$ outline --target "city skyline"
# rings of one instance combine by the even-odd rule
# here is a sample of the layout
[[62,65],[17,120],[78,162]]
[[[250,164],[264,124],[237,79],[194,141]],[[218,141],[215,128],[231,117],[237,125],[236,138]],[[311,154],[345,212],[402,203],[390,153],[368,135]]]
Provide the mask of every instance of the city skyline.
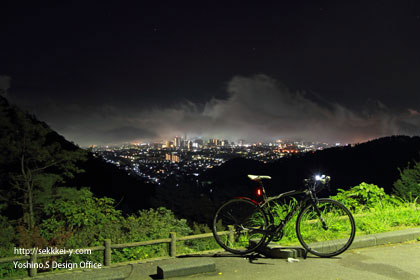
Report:
[[187,148],[191,149],[195,148],[212,147],[226,147],[237,146],[246,147],[259,145],[282,146],[303,144],[330,146],[345,146],[351,144],[360,144],[358,143],[345,143],[337,142],[333,143],[313,141],[306,141],[303,139],[298,140],[284,139],[274,139],[271,141],[248,141],[244,139],[238,139],[234,140],[222,139],[211,137],[207,138],[199,137],[186,138],[186,137],[173,136],[172,138],[152,141],[136,141],[114,144],[97,145],[95,144],[90,145],[89,148],[99,148],[99,149],[111,147],[118,147],[123,148],[131,146],[144,146],[166,148]]
[[420,135],[420,84],[418,80],[420,56],[420,4],[414,1],[340,2],[330,1],[269,1],[250,3],[235,1],[208,4],[186,1],[182,3],[160,2],[101,3],[89,2],[26,3],[21,5],[11,1],[4,5],[1,21],[7,43],[0,46],[0,76],[11,76],[11,82],[6,97],[12,102],[34,114],[68,139],[81,146],[167,139],[174,135],[190,135],[196,137],[254,141],[271,141],[278,138],[324,142],[356,143],[391,135]]
[[[226,143],[226,140],[214,139],[209,139],[205,141],[198,139],[193,141],[175,136],[172,141],[168,140],[164,141],[166,143],[132,144],[128,145],[97,147],[92,147],[92,152],[97,156],[125,171],[130,175],[132,174],[138,176],[149,183],[159,185],[175,175],[185,178],[192,178],[196,179],[207,170],[221,165],[227,161],[236,158],[244,158],[258,161],[264,164],[274,162],[282,158],[301,153],[311,153],[331,147],[327,144],[323,143],[314,143],[292,142],[278,140],[274,143],[243,144],[242,142],[238,143]],[[193,142],[198,145],[189,145]]]

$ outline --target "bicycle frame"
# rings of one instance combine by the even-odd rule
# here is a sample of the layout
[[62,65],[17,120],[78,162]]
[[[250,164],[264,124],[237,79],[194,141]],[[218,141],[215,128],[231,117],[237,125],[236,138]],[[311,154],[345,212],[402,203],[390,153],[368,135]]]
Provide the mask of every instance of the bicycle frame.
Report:
[[[356,226],[351,212],[340,202],[327,198],[318,198],[318,194],[323,188],[327,187],[331,177],[324,175],[317,175],[304,181],[306,186],[302,189],[289,191],[273,196],[268,197],[263,186],[262,179],[270,179],[270,176],[256,175],[247,175],[250,179],[259,183],[257,194],[260,198],[256,200],[245,197],[236,197],[226,202],[218,208],[214,216],[212,229],[214,237],[219,245],[228,251],[235,254],[247,254],[253,252],[262,246],[266,246],[272,241],[280,241],[285,233],[285,226],[296,217],[296,237],[306,251],[321,257],[331,257],[342,253],[350,247],[355,237]],[[229,231],[218,232],[218,224],[229,227]],[[288,242],[295,242],[295,236],[289,236]]]
[[[270,224],[276,227],[271,230],[260,231],[263,232],[267,232],[270,234],[275,234],[282,230],[287,223],[291,220],[293,216],[304,208],[309,202],[314,206],[324,228],[327,229],[325,222],[317,206],[317,201],[318,199],[314,191],[315,187],[314,186],[312,191],[310,187],[300,190],[294,190],[282,193],[276,196],[267,197],[262,181],[259,181],[259,187],[262,192],[262,196],[263,200],[259,202],[246,197],[236,197],[242,199],[246,199],[252,202],[262,209],[266,213],[270,219]],[[283,198],[299,196],[297,195],[304,195],[304,198],[298,201],[298,203],[292,210],[288,212],[283,220],[276,226],[274,223],[274,219],[270,208],[267,203]]]

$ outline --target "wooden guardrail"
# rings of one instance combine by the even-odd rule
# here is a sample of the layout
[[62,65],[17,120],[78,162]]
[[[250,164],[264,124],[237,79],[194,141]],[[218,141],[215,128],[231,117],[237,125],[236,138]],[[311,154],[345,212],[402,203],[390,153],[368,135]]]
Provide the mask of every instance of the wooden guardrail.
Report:
[[[171,232],[169,238],[136,242],[117,244],[112,244],[110,239],[104,239],[104,246],[98,246],[78,249],[78,250],[91,251],[89,252],[100,251],[104,251],[103,265],[107,266],[111,265],[112,253],[112,249],[117,249],[135,247],[165,243],[169,243],[169,257],[174,257],[177,255],[176,250],[176,242],[213,237],[213,233],[208,233],[200,234],[196,235],[184,236],[177,238],[175,232]],[[39,258],[52,257],[57,256],[66,255],[69,253],[42,254],[39,254],[35,253],[29,255],[23,256],[0,258],[0,263],[7,263],[17,261],[28,261],[30,265],[28,269],[28,276],[32,277],[37,275],[37,271],[36,264]],[[217,232],[220,235],[228,235],[230,240],[233,242],[234,235],[233,228],[230,227],[228,231]]]

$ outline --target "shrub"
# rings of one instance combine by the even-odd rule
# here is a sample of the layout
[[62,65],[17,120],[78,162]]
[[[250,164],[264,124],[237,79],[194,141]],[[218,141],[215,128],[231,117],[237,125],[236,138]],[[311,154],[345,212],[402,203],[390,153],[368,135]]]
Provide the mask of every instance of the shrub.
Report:
[[[0,215],[0,258],[4,257],[15,256],[13,253],[13,248],[17,246],[13,243],[14,241],[15,231],[7,217]],[[22,270],[15,270],[13,263],[4,263],[0,265],[0,279],[12,276],[22,276],[26,275],[26,271]]]
[[376,185],[372,184],[368,184],[363,182],[363,183],[348,190],[338,189],[337,195],[330,197],[342,203],[351,210],[355,212],[359,212],[365,210],[377,208],[382,208],[386,205],[401,205],[402,203],[399,199],[393,196],[386,194],[383,188],[380,188]]
[[45,206],[44,211],[45,218],[41,224],[41,232],[44,237],[50,240],[62,235],[62,232],[74,233],[73,237],[68,240],[63,242],[66,246],[76,248],[82,246],[88,246],[95,245],[107,238],[114,237],[119,237],[118,230],[118,223],[122,217],[122,213],[114,208],[114,200],[109,198],[97,198],[86,188],[79,190],[72,188],[57,188],[56,199]]
[[400,174],[401,178],[397,180],[394,184],[394,191],[397,195],[406,200],[411,201],[415,201],[420,195],[420,162],[416,162],[412,168],[410,168],[410,164],[403,170],[399,169]]

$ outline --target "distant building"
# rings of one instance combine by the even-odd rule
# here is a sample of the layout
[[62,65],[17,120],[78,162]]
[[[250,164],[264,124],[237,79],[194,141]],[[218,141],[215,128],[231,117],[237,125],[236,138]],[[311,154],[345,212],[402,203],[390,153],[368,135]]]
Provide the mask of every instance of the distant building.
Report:
[[173,147],[173,143],[174,142],[170,141],[167,140],[163,146],[163,148],[169,148]]
[[175,152],[171,153],[166,153],[165,158],[165,160],[178,163],[179,161],[180,163],[180,156]]
[[171,161],[171,154],[170,153],[166,153],[165,158],[165,160],[170,161]]
[[195,147],[199,148],[203,147],[204,143],[202,139],[198,139],[194,141],[194,144],[196,144]]
[[209,139],[209,146],[220,146],[221,144],[221,140],[217,139]]
[[176,136],[174,139],[174,146],[177,147],[181,147],[181,139],[182,141],[181,137]]

